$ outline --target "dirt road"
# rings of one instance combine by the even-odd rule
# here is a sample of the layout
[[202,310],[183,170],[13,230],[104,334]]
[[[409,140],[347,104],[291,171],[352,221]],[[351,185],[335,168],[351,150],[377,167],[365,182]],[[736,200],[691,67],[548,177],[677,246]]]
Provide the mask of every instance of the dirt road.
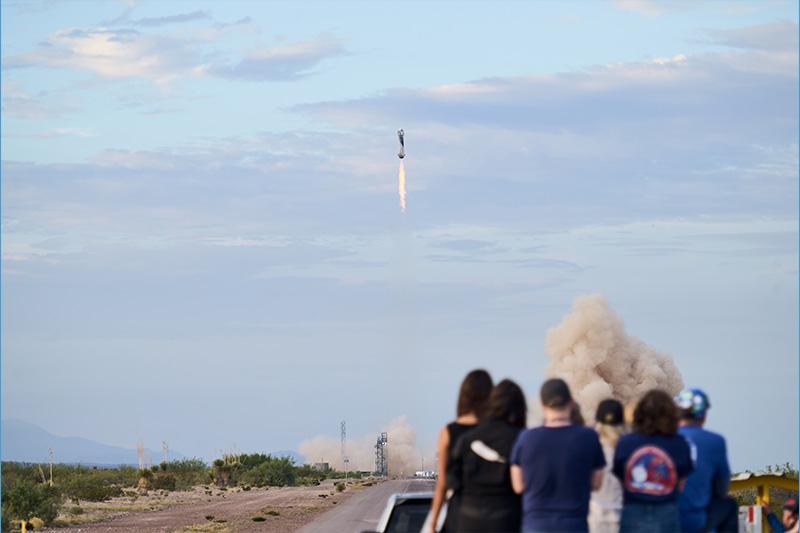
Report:
[[155,511],[135,512],[104,521],[48,530],[53,532],[126,533],[146,533],[164,532],[248,533],[253,532],[272,533],[294,531],[319,515],[374,487],[365,488],[353,486],[339,494],[330,480],[316,487],[288,487],[235,492],[216,497],[172,505]]
[[425,480],[392,480],[363,490],[355,494],[347,502],[316,517],[314,521],[299,529],[296,533],[328,533],[332,532],[345,533],[357,533],[374,530],[385,507],[387,500],[391,494],[399,492],[416,492],[433,491],[434,482]]

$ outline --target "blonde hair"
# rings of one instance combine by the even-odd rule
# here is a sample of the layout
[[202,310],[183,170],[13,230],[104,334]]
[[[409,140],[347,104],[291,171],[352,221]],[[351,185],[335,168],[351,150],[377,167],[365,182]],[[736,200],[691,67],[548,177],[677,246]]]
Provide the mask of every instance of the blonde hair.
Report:
[[609,446],[615,448],[620,437],[626,433],[625,427],[623,424],[617,425],[612,425],[600,423],[597,423],[595,427],[601,443]]
[[634,413],[638,400],[634,400],[627,403],[624,407],[624,418],[625,424],[629,427],[633,426]]

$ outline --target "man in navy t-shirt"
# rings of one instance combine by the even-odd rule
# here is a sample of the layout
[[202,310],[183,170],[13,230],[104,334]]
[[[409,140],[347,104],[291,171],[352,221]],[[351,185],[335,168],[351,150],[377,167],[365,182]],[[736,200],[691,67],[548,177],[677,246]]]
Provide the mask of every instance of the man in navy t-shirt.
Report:
[[679,498],[682,532],[687,533],[694,533],[702,531],[715,531],[719,533],[736,533],[738,529],[738,506],[735,500],[727,495],[731,473],[727,457],[725,440],[722,436],[704,429],[707,411],[711,407],[708,397],[701,389],[687,389],[679,393],[675,400],[680,412],[680,426],[678,431],[689,443],[695,468],[687,478],[684,489]]
[[571,420],[572,397],[568,385],[562,379],[550,379],[542,385],[540,393],[544,414],[544,425],[524,431],[517,439],[510,457],[512,485],[515,491],[522,496],[523,519],[522,524],[522,533],[543,532],[588,532],[587,519],[590,493],[601,485],[605,459],[596,431],[582,426],[572,425]]

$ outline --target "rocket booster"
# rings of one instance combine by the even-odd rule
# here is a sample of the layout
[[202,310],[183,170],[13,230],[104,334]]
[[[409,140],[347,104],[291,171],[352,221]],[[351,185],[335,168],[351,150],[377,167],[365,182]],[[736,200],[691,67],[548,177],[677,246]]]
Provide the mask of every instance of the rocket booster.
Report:
[[402,159],[405,157],[404,138],[404,133],[403,129],[399,129],[397,133],[400,144],[400,150],[398,154],[398,158]]

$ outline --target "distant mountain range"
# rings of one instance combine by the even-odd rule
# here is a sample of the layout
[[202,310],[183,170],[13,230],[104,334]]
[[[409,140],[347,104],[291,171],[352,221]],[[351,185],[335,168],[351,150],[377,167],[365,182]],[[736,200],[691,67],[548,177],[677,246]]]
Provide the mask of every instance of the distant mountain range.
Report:
[[[12,419],[2,421],[2,438],[1,443],[2,461],[41,463],[47,462],[49,448],[53,449],[55,463],[79,464],[90,466],[108,466],[125,465],[138,466],[138,456],[136,450],[99,443],[85,438],[57,436],[34,424]],[[274,456],[293,458],[295,464],[300,465],[304,463],[304,457],[296,452],[289,450],[270,452]],[[154,462],[159,462],[162,453],[146,449],[145,456],[152,457]],[[182,454],[171,450],[169,454],[170,460],[187,458]]]
[[[42,463],[48,461],[48,450],[52,447],[54,462],[59,463],[79,464],[95,466],[128,465],[138,466],[137,450],[113,446],[78,437],[66,437],[54,435],[39,426],[18,420],[3,420],[2,425],[2,461]],[[155,463],[161,458],[161,453],[146,449],[144,457],[152,457]],[[186,456],[170,450],[169,459],[182,459]]]

